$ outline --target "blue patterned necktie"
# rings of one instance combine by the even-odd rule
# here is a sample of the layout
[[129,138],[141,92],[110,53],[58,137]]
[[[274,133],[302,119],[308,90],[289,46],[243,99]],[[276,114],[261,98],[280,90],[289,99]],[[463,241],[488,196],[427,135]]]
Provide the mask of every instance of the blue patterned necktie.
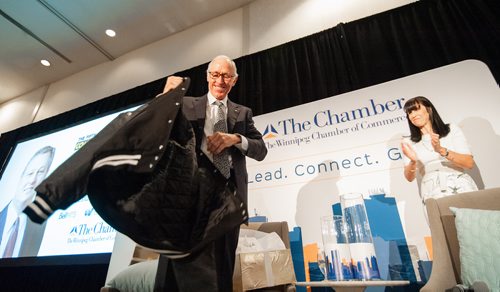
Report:
[[[213,163],[225,178],[230,178],[230,167],[228,149],[224,149],[220,154],[214,154]],[[214,125],[214,133],[217,132],[227,133],[227,129],[226,120],[224,109],[224,104],[219,101],[215,102],[218,107],[216,122]]]

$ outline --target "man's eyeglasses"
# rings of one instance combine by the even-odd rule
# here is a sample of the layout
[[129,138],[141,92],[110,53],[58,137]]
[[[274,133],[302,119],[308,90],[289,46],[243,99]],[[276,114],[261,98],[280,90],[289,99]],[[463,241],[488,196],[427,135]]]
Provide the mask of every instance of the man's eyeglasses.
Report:
[[214,72],[208,71],[209,76],[214,80],[217,80],[221,75],[224,81],[228,81],[235,77],[233,76],[235,75],[230,75],[226,73],[220,74],[222,73],[216,72]]

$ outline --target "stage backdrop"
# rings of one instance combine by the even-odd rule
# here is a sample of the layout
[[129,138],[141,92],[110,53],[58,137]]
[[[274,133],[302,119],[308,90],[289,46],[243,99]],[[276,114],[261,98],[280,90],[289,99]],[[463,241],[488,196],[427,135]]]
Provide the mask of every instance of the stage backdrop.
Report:
[[363,194],[375,245],[382,279],[409,279],[413,281],[426,280],[424,274],[417,272],[420,264],[431,259],[430,233],[416,181],[407,182],[403,174],[403,164],[400,142],[403,135],[409,135],[407,120],[402,107],[407,99],[421,95],[431,100],[446,123],[455,123],[462,128],[474,155],[477,167],[470,172],[480,188],[499,187],[498,172],[500,157],[497,152],[500,147],[500,114],[500,96],[497,84],[485,64],[472,59],[363,89],[255,117],[256,126],[263,134],[269,153],[263,162],[249,161],[249,210],[251,216],[265,216],[270,221],[287,221],[293,232],[291,238],[302,243],[304,255],[295,252],[294,265],[300,263],[306,265],[306,275],[308,262],[314,261],[318,248],[322,248],[320,218],[339,209],[340,194],[358,192]]

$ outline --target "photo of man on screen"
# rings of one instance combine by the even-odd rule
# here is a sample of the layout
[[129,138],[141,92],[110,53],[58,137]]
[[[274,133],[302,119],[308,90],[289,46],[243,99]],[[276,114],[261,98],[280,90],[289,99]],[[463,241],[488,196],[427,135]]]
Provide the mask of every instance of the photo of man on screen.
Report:
[[0,212],[0,258],[31,256],[36,256],[38,252],[45,228],[45,224],[38,224],[34,223],[22,212],[26,206],[34,200],[36,192],[33,190],[46,178],[54,157],[55,152],[55,148],[51,146],[46,146],[39,149],[30,159],[24,169],[19,180],[15,195],[12,199]]

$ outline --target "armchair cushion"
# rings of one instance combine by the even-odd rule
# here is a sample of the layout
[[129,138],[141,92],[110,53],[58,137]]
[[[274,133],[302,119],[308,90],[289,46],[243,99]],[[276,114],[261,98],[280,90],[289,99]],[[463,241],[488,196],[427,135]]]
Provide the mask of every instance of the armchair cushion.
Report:
[[129,266],[124,270],[119,273],[107,283],[106,282],[106,287],[111,287],[119,290],[120,291],[143,291],[145,292],[154,290],[155,280],[158,264],[158,259],[153,260],[144,261]]
[[500,211],[460,208],[449,207],[456,217],[455,222],[460,250],[461,278],[465,286],[470,287],[475,281],[483,281],[490,287],[500,287],[500,260],[500,221]]

